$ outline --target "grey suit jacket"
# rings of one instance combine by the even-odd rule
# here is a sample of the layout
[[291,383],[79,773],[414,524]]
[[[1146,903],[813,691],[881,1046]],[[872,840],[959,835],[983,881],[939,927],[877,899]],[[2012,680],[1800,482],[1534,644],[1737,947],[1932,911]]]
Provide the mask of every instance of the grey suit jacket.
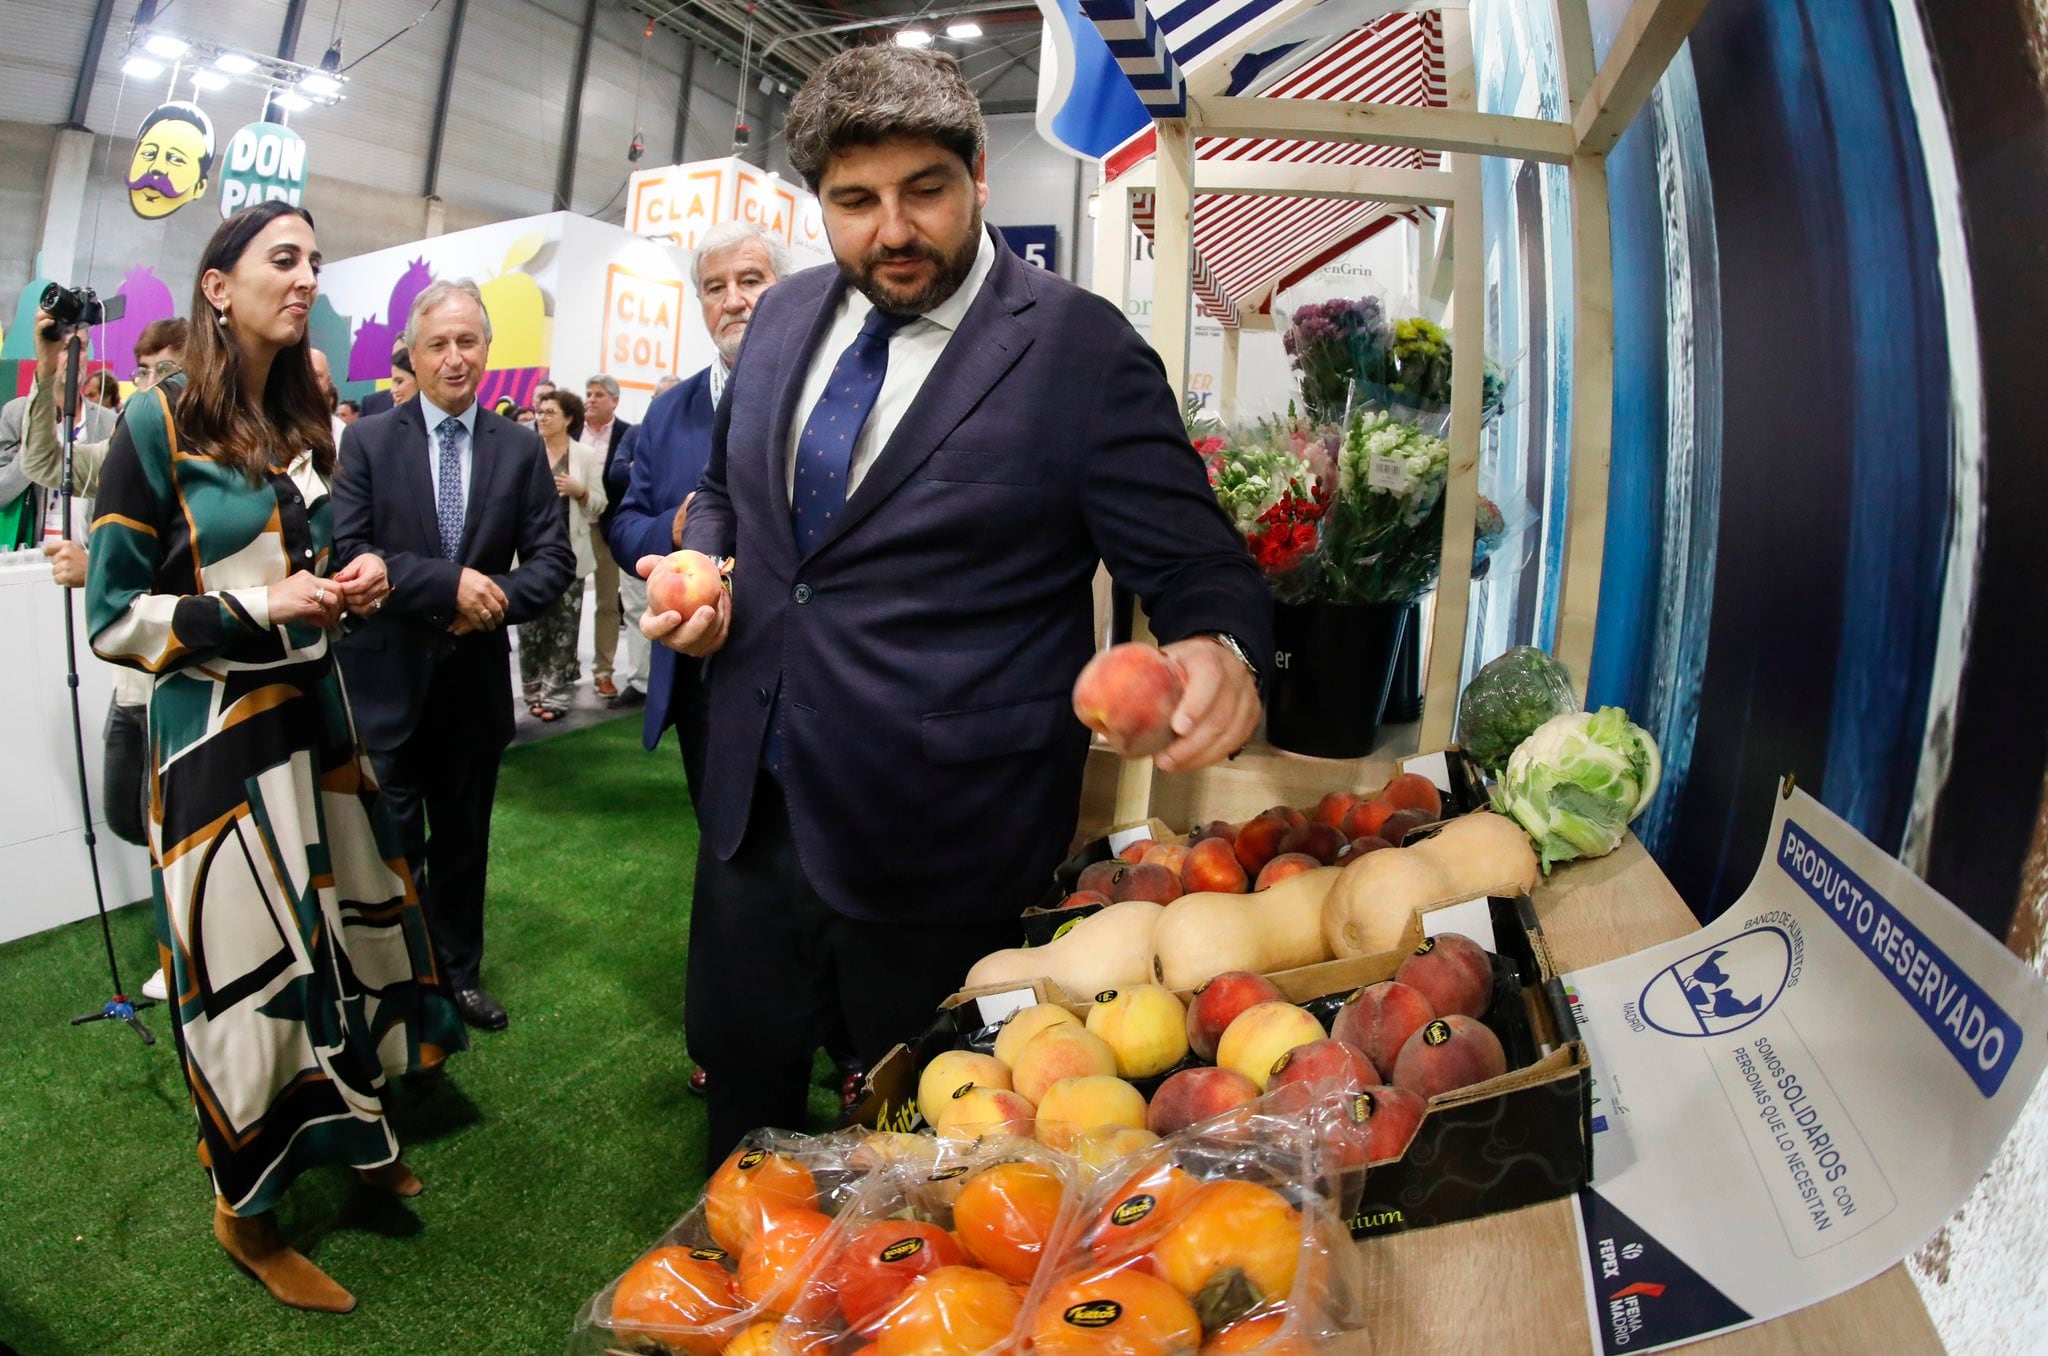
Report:
[[[0,409],[0,506],[10,504],[34,483],[23,457],[25,436],[32,400],[39,406],[38,415],[46,420],[54,417],[48,400],[37,400],[35,392],[28,396],[17,397]],[[88,402],[85,407],[85,423],[79,437],[79,444],[103,444],[110,439],[117,420],[116,412]]]

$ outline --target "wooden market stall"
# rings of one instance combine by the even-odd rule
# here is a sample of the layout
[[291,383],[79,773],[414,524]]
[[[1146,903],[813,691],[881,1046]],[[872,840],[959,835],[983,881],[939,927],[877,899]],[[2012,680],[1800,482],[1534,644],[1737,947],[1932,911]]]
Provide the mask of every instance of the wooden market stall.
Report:
[[[1148,9],[1142,0],[1081,0],[1155,121],[1105,160],[1097,223],[1094,289],[1120,305],[1126,300],[1132,226],[1152,237],[1156,261],[1151,338],[1176,388],[1185,388],[1192,323],[1198,309],[1225,328],[1218,406],[1234,415],[1239,335],[1270,326],[1273,293],[1407,212],[1439,218],[1424,280],[1446,277],[1452,322],[1478,333],[1485,306],[1480,157],[1501,156],[1567,166],[1574,279],[1571,456],[1556,653],[1583,686],[1593,652],[1606,518],[1612,406],[1613,313],[1606,160],[1704,9],[1706,0],[1635,0],[1607,55],[1596,67],[1586,0],[1553,0],[1569,116],[1557,121],[1487,114],[1477,110],[1470,23],[1464,8],[1390,14],[1330,43],[1257,95],[1230,93],[1233,60],[1312,7],[1315,0],[1221,0]],[[1407,1354],[1472,1350],[1569,1351],[1592,1347],[1569,1200],[1493,1217],[1395,1235],[1363,1245],[1372,1278],[1375,1348]],[[1342,764],[1255,749],[1234,764],[1153,786],[1150,761],[1093,763],[1083,824],[1134,823],[1152,813],[1177,826],[1248,815],[1271,803],[1304,803],[1340,785],[1373,785],[1392,769],[1390,753]],[[1564,867],[1537,889],[1535,903],[1562,970],[1597,964],[1689,931],[1693,915],[1632,837],[1611,858]],[[1942,1346],[1903,1266],[1785,1319],[1702,1343],[1706,1352],[1935,1352]],[[1470,583],[1468,571],[1445,568],[1437,590],[1416,748],[1446,745],[1454,723]],[[1480,446],[1481,364],[1455,363],[1442,560],[1470,559]]]

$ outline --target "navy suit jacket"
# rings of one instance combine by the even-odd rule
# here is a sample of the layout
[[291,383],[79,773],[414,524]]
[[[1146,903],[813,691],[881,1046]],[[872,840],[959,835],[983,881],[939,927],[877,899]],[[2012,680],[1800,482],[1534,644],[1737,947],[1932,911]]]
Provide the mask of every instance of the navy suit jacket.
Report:
[[631,433],[636,426],[615,416],[609,428],[602,478],[607,504],[599,519],[600,530],[608,536],[609,526],[628,487],[629,463],[632,447]]
[[[394,751],[412,737],[431,701],[435,714],[428,733],[455,748],[498,749],[510,742],[514,729],[506,626],[529,621],[562,596],[575,576],[563,507],[538,434],[485,409],[477,412],[463,538],[455,561],[442,556],[422,404],[414,398],[388,414],[352,423],[343,436],[331,501],[338,568],[366,550],[384,558],[392,592],[384,608],[344,636],[336,647],[360,736],[369,750]],[[449,633],[461,571],[468,566],[491,577],[508,599],[502,626],[458,637]]]
[[[630,436],[630,480],[607,529],[607,541],[622,571],[632,572],[644,555],[666,556],[675,550],[671,525],[687,494],[696,489],[711,456],[713,411],[708,367],[657,397]],[[679,665],[695,668],[700,662],[656,644],[652,649],[643,727],[643,745],[651,751],[678,715],[670,709],[678,691]],[[626,619],[626,625],[638,626],[638,617]]]
[[391,412],[396,407],[394,398],[389,388],[379,388],[367,393],[358,404],[359,417],[367,417]]
[[762,295],[714,425],[712,456],[684,531],[688,548],[737,558],[730,634],[711,668],[707,789],[699,808],[704,848],[728,860],[743,841],[770,713],[782,710],[782,785],[806,877],[833,908],[858,918],[966,923],[1012,918],[1039,895],[1074,831],[1089,734],[1071,711],[1071,684],[1094,651],[1092,579],[1100,561],[1143,601],[1161,642],[1226,631],[1264,664],[1273,656],[1271,597],[1241,538],[1216,502],[1157,357],[1115,306],[1015,257],[996,235],[995,266],[914,402],[817,548],[801,557],[793,539],[785,468],[793,419],[808,367],[847,284],[834,266],[798,273]]

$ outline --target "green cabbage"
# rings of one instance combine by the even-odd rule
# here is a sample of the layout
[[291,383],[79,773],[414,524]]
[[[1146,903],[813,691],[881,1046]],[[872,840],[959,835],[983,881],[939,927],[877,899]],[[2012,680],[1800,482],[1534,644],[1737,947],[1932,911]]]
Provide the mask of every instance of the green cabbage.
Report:
[[1604,707],[1595,713],[1575,712],[1556,716],[1539,727],[1515,750],[1495,794],[1495,808],[1517,820],[1535,842],[1546,874],[1555,862],[1606,855],[1619,845],[1628,825],[1652,800],[1661,778],[1661,758],[1653,738],[1617,707]]
[[1546,722],[1561,714],[1579,710],[1569,673],[1562,664],[1535,646],[1517,646],[1485,665],[1468,683],[1460,699],[1457,721],[1457,737],[1464,750],[1491,774],[1500,772],[1520,744]]

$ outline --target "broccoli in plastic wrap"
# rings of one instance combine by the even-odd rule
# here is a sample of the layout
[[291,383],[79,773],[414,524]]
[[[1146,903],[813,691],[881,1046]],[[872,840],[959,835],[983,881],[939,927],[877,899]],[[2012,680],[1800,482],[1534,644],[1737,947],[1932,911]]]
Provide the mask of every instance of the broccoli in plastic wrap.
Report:
[[1499,773],[1523,740],[1553,717],[1580,710],[1567,668],[1535,646],[1518,646],[1485,665],[1468,684],[1460,700],[1457,727],[1458,740],[1475,761],[1490,772]]

